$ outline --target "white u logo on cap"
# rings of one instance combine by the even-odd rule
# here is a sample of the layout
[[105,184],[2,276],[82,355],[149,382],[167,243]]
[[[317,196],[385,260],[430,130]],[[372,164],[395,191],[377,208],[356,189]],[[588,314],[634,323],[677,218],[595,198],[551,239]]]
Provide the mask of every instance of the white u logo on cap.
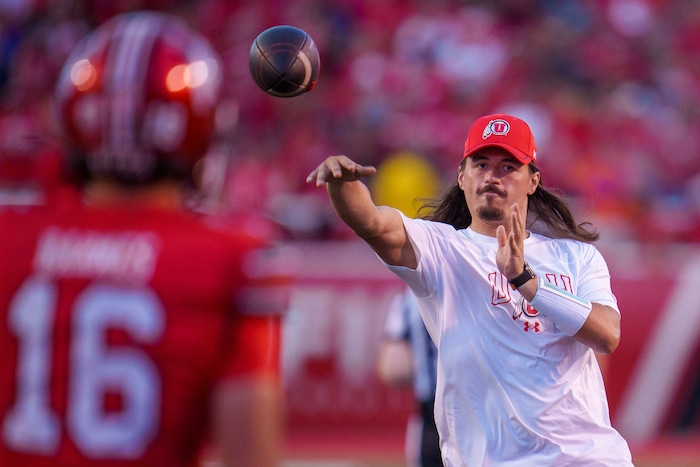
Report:
[[493,134],[503,136],[507,135],[510,129],[510,124],[506,121],[502,119],[497,119],[489,121],[482,134],[482,139],[486,139]]

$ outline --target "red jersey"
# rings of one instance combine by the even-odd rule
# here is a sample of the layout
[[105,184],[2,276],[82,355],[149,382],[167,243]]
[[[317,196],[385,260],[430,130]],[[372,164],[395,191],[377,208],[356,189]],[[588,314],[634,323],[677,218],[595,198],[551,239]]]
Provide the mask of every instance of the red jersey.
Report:
[[278,372],[279,314],[285,306],[285,279],[274,266],[277,251],[262,241],[245,234],[219,230],[192,213],[148,210],[130,206],[122,209],[75,206],[61,209],[35,208],[14,212],[0,212],[0,421],[0,465],[17,467],[110,466],[193,466],[206,431],[209,396],[217,381],[253,372]]

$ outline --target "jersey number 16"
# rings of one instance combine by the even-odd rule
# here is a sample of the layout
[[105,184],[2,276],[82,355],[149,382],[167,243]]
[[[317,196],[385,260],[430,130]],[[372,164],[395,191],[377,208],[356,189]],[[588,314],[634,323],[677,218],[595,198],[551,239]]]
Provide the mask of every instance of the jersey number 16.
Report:
[[[157,341],[163,333],[165,314],[159,299],[151,290],[142,288],[121,288],[93,283],[84,289],[73,303],[70,320],[69,369],[65,421],[66,434],[86,457],[132,459],[141,455],[157,431],[160,405],[160,378],[156,366],[146,353],[135,348],[106,346],[105,332],[110,326],[124,329],[135,342],[150,343]],[[8,317],[8,327],[18,340],[15,401],[2,422],[2,435],[6,445],[18,451],[49,456],[58,451],[63,433],[56,410],[51,406],[51,365],[57,303],[56,285],[49,280],[34,277],[27,280],[18,291],[11,302]],[[105,411],[103,401],[107,392],[119,394],[123,402],[119,411]]]

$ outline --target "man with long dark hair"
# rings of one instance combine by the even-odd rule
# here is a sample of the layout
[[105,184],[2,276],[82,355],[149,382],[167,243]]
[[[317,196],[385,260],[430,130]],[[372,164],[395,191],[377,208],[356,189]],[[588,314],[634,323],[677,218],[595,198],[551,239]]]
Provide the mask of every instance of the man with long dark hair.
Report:
[[[470,129],[455,185],[440,199],[427,204],[423,219],[410,219],[395,209],[375,206],[361,178],[375,174],[375,167],[358,165],[346,156],[330,156],[308,176],[307,181],[326,186],[331,201],[340,218],[377,253],[386,266],[406,282],[418,299],[421,315],[439,352],[435,416],[440,435],[443,461],[446,466],[501,466],[524,465],[551,466],[631,466],[631,454],[624,438],[611,426],[603,381],[594,353],[610,354],[620,344],[620,316],[605,260],[592,243],[599,235],[586,223],[577,223],[563,198],[544,188],[536,164],[536,146],[531,130],[523,120],[505,114],[479,117]],[[527,229],[536,223],[548,234],[543,236]]]

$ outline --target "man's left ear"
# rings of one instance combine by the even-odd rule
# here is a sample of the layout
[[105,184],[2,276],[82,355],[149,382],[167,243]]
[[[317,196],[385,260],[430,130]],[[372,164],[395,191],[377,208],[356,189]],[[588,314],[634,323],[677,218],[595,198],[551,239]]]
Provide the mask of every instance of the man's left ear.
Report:
[[536,172],[532,174],[531,178],[531,182],[530,186],[528,190],[528,195],[533,195],[540,183],[541,176],[540,172]]

